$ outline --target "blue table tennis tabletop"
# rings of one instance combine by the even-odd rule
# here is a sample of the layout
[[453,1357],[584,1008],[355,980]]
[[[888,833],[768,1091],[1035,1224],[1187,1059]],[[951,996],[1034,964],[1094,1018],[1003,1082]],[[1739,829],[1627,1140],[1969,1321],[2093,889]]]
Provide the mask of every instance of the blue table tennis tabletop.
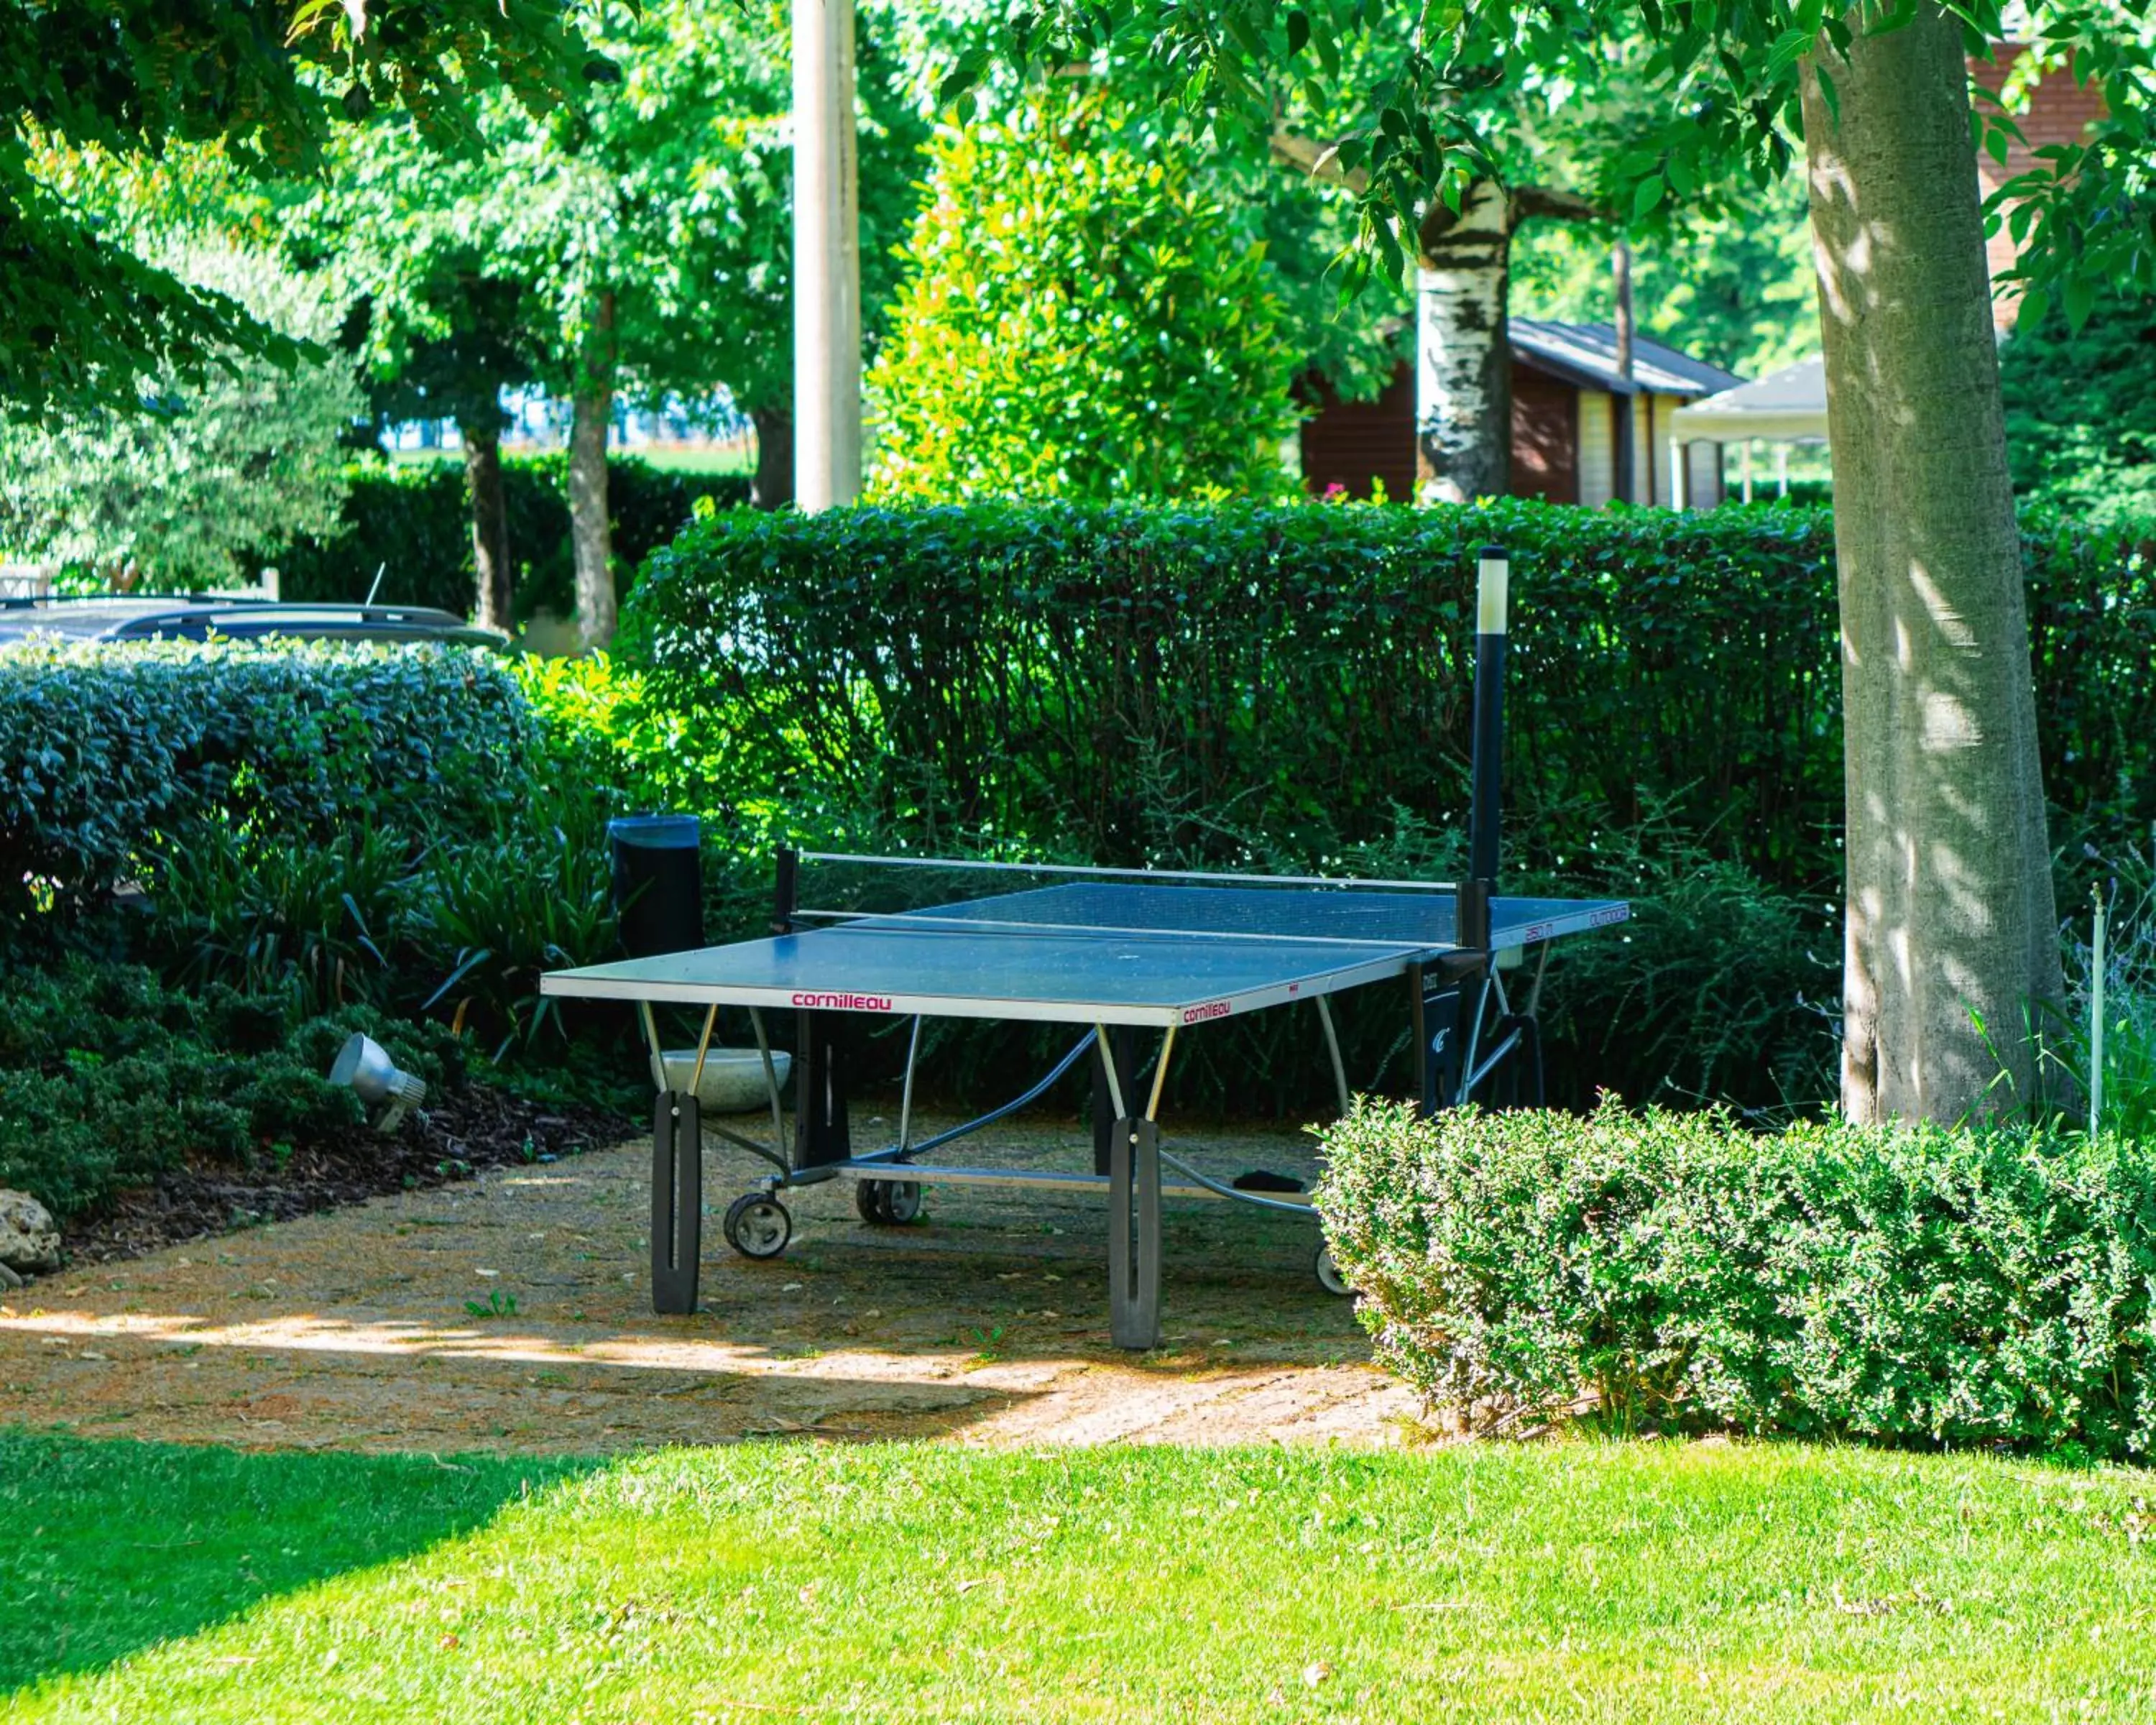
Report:
[[[557,997],[887,1014],[1160,1026],[1196,1024],[1400,976],[1455,947],[1451,892],[1243,888],[1086,880],[1004,893],[894,914],[867,916],[762,940],[547,973],[542,992]],[[1491,947],[1500,952],[1627,919],[1624,902],[1501,897],[1491,900]]]

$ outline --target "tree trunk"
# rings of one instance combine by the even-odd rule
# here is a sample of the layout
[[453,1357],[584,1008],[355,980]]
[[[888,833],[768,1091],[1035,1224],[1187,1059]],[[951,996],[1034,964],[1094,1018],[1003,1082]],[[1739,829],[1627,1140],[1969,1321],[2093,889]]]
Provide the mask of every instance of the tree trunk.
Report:
[[1848,58],[1820,49],[1840,110],[1828,107],[1815,62],[1804,67],[1804,116],[1834,466],[1845,714],[1847,820],[1843,1111],[1854,1121],[1949,1120],[2012,1101],[1993,1085],[2003,1062],[2021,1097],[2030,1095],[2034,1071],[2024,1014],[2060,993],[2060,971],[2018,531],[2008,471],[1960,21],[1921,0],[1907,26],[1867,38],[1855,12]]
[[586,651],[602,649],[610,643],[616,627],[617,608],[611,562],[611,534],[608,496],[608,448],[615,364],[615,295],[608,290],[597,295],[589,337],[578,370],[568,452],[567,481],[575,585],[576,622],[580,644]]
[[1509,492],[1511,431],[1507,310],[1512,211],[1506,193],[1493,182],[1481,182],[1469,189],[1457,218],[1440,203],[1434,203],[1421,227],[1417,338],[1417,477],[1424,496],[1456,504]]
[[757,463],[752,481],[751,504],[759,510],[778,510],[793,500],[794,461],[793,424],[789,413],[778,408],[755,408],[751,414],[757,436]]
[[513,574],[510,562],[505,499],[500,459],[500,424],[490,416],[485,424],[459,424],[467,480],[475,578],[475,622],[481,627],[513,634],[512,605]]

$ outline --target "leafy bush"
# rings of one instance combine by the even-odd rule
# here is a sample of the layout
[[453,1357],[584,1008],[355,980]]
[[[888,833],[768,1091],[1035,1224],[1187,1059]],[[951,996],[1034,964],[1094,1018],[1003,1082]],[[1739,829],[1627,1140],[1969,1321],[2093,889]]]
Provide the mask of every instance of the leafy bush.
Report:
[[[346,468],[347,490],[340,530],[324,536],[302,536],[277,552],[254,559],[280,568],[282,595],[295,599],[354,602],[366,598],[378,568],[384,572],[379,597],[386,603],[433,605],[460,615],[470,612],[475,591],[469,511],[461,463],[443,460],[388,465],[367,460]],[[505,501],[520,619],[542,609],[566,618],[573,609],[573,574],[563,455],[552,454],[503,462]],[[702,475],[659,469],[633,456],[610,459],[608,490],[619,586],[625,593],[644,558],[689,524],[700,500],[726,509],[747,504],[749,483],[746,475]]]
[[2107,294],[2081,329],[2071,329],[2062,309],[2055,305],[2039,318],[2023,317],[2000,351],[2000,367],[2010,462],[2017,495],[2044,501],[2102,529],[2126,529],[2143,534],[2156,510],[2156,305],[2127,291]]
[[1651,1424],[1926,1443],[1999,1442],[2143,1459],[2156,1452],[2156,1163],[2139,1144],[2018,1130],[1866,1129],[1820,1123],[1755,1137],[1721,1113],[1630,1112],[1612,1100],[1589,1117],[1465,1111],[1424,1120],[1394,1104],[1365,1104],[1327,1137],[1328,1166],[1316,1194],[1336,1259],[1361,1295],[1358,1310],[1384,1363],[1461,1425],[1491,1429],[1584,1412],[1621,1430]]
[[[1378,506],[1091,508],[1006,505],[714,517],[655,554],[630,605],[649,706],[727,745],[714,759],[714,803],[821,797],[906,819],[923,846],[947,846],[960,834],[1097,861],[1140,860],[1170,848],[1203,852],[1213,825],[1264,832],[1296,855],[1383,837],[1402,813],[1435,825],[1456,821],[1466,807],[1474,547],[1493,539],[1515,550],[1514,670],[1508,700],[1508,793],[1517,808],[1589,811],[1594,824],[1635,824],[1650,803],[1777,880],[1810,882],[1839,871],[1826,839],[1840,808],[1830,527],[1810,511],[1598,511],[1510,501],[1484,508],[1414,511]],[[1509,864],[1541,860],[1532,816],[1515,819]]]
[[399,1065],[439,1086],[462,1076],[461,1046],[439,1026],[418,1026],[356,1006],[303,1019],[287,997],[244,993],[218,985],[192,994],[168,989],[146,968],[72,960],[53,970],[22,972],[0,981],[0,1185],[29,1190],[63,1219],[87,1209],[115,1188],[142,1182],[192,1159],[241,1166],[284,1141],[357,1124],[362,1111],[352,1091],[329,1085],[323,1076],[339,1045],[356,1029],[382,1041]]
[[1291,383],[1305,356],[1293,346],[1261,244],[1235,212],[1200,192],[1172,141],[1120,136],[1096,100],[1047,97],[1010,123],[947,129],[931,144],[926,198],[904,254],[911,268],[868,382],[880,429],[870,488],[884,496],[932,499],[1019,496],[1093,501],[1186,498],[1213,491],[1277,496],[1291,485],[1280,452],[1296,419]]
[[0,931],[26,916],[42,889],[77,905],[175,859],[198,871],[228,834],[270,835],[292,856],[367,823],[409,834],[490,831],[496,814],[523,803],[539,755],[536,725],[507,667],[490,655],[455,649],[346,646],[53,645],[35,643],[0,655]]
[[325,838],[209,824],[164,858],[133,935],[136,952],[183,985],[216,984],[282,999],[302,1016],[327,1013],[357,1002],[418,1019],[435,1010],[481,1037],[498,1062],[559,1024],[560,1003],[540,999],[535,979],[542,970],[602,961],[619,954],[605,822],[615,806],[606,791],[544,774],[527,779],[518,808],[496,811],[486,831],[439,831],[424,839],[358,824]]

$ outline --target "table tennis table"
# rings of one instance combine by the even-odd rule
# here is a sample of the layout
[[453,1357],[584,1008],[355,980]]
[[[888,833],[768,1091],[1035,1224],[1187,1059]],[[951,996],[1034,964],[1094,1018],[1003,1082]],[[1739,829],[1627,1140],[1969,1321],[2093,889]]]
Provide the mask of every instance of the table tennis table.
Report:
[[[663,1313],[695,1310],[701,1262],[701,1145],[706,1129],[769,1162],[774,1173],[726,1211],[726,1238],[748,1257],[776,1257],[791,1237],[781,1190],[832,1178],[854,1180],[859,1211],[870,1223],[902,1223],[918,1214],[921,1183],[1017,1183],[1106,1194],[1111,1334],[1117,1345],[1146,1349],[1158,1341],[1163,1197],[1214,1198],[1309,1214],[1306,1194],[1253,1190],[1214,1177],[1160,1144],[1159,1113],[1178,1034],[1306,1000],[1322,1028],[1342,1114],[1351,1093],[1329,1001],[1346,990],[1406,982],[1411,1080],[1425,1111],[1479,1101],[1540,1103],[1543,1081],[1537,1009],[1548,952],[1557,938],[1625,921],[1625,902],[1498,896],[1499,789],[1510,560],[1494,546],[1478,552],[1467,877],[1457,883],[1255,875],[781,852],[771,937],[547,974],[544,994],[634,1003],[650,1046],[655,1087],[651,1249],[654,1306]],[[1049,1074],[1011,1102],[922,1141],[911,1138],[913,1086],[923,1020],[935,1017],[1062,1023],[1081,1032]],[[1036,1101],[1091,1053],[1096,1055],[1093,1171],[981,1168],[923,1160]],[[747,1008],[763,1060],[773,1136],[767,1145],[701,1118],[696,1094],[721,1006]],[[848,1025],[891,1016],[912,1019],[896,1142],[857,1154],[847,1111]],[[653,1009],[666,1004],[705,1009],[688,1089],[672,1086]],[[896,892],[847,894],[844,904],[803,906],[803,870],[852,870]],[[767,1013],[793,1014],[793,1127],[787,1129]],[[1141,1098],[1136,1039],[1149,1028],[1161,1034],[1147,1095]],[[1322,1244],[1313,1259],[1321,1283],[1346,1292]],[[1506,977],[1524,969],[1527,980],[1517,1002]]]
[[[1310,1002],[1322,1029],[1343,1112],[1350,1094],[1327,999],[1348,989],[1405,980],[1426,1106],[1452,1106],[1476,1096],[1508,1060],[1532,1066],[1523,1101],[1540,1101],[1534,1004],[1552,942],[1626,918],[1625,903],[1501,897],[1486,901],[1487,937],[1469,947],[1457,939],[1460,891],[1455,885],[1013,866],[1010,875],[1060,879],[891,912],[804,908],[790,902],[804,865],[831,864],[978,884],[999,871],[977,862],[814,854],[781,858],[780,932],[765,939],[549,973],[542,986],[551,996],[632,1001],[644,1013],[660,1092],[654,1143],[653,1288],[660,1310],[694,1309],[701,1247],[701,1133],[711,1130],[771,1162],[773,1175],[728,1209],[727,1240],[752,1258],[783,1251],[791,1227],[778,1192],[833,1178],[854,1180],[865,1219],[906,1222],[918,1211],[920,1184],[998,1183],[1105,1191],[1108,1199],[1111,1330],[1119,1345],[1150,1348],[1158,1337],[1162,1198],[1215,1198],[1307,1213],[1306,1195],[1245,1191],[1204,1173],[1160,1144],[1160,1106],[1178,1034],[1253,1012]],[[922,1019],[937,1017],[1068,1024],[1082,1033],[1047,1076],[1013,1102],[927,1140],[911,1138],[913,1076]],[[747,1008],[767,1063],[773,1137],[768,1147],[701,1118],[695,1091],[670,1089],[651,1008],[670,1004],[705,1009],[704,1048],[719,1006]],[[1035,1101],[1091,1053],[1105,1095],[1094,1173],[932,1164],[924,1158]],[[844,1023],[866,1016],[912,1019],[896,1139],[857,1154],[846,1110]],[[793,1014],[795,1120],[786,1132],[767,1014]],[[1160,1033],[1147,1096],[1140,1097],[1126,1029]],[[1527,993],[1516,1006],[1504,978],[1514,968],[1527,973]],[[1320,1247],[1319,1278],[1338,1288]]]

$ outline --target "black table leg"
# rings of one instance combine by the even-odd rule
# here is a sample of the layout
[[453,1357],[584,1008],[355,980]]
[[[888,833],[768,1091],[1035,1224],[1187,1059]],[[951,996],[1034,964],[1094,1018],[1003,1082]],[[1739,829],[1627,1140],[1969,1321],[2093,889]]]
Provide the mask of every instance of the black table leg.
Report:
[[651,1185],[651,1292],[654,1312],[662,1314],[692,1314],[697,1305],[701,1251],[701,1143],[699,1102],[693,1092],[666,1091],[658,1096],[654,1121]]
[[1109,1178],[1109,1267],[1111,1338],[1117,1347],[1147,1350],[1158,1344],[1161,1265],[1161,1186],[1158,1127],[1152,1121],[1124,1119],[1116,1122],[1111,1148]]

